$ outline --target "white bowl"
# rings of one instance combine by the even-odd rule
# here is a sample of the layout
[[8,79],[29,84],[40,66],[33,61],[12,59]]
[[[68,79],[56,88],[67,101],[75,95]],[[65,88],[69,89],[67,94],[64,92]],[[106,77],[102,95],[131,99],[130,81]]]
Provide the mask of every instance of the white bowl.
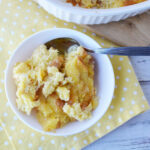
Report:
[[64,2],[67,0],[34,0],[37,2],[47,11],[60,19],[70,22],[76,23],[79,24],[101,24],[110,22],[114,21],[118,21],[129,17],[132,16],[142,13],[150,9],[150,0],[136,4],[124,7],[108,9],[91,9],[81,8],[77,6],[72,6],[72,4]]
[[32,54],[32,53],[39,45],[43,44],[48,41],[59,37],[70,37],[79,41],[81,45],[86,46],[84,47],[95,48],[100,47],[98,43],[86,35],[82,33],[70,29],[57,28],[53,29],[50,29],[44,30],[35,34],[34,34],[21,43],[15,51],[10,60],[7,66],[5,80],[5,88],[7,97],[11,107],[16,114],[25,124],[34,129],[40,132],[51,135],[60,136],[70,135],[81,132],[82,131],[90,127],[98,121],[104,114],[107,110],[112,100],[114,89],[115,82],[113,69],[110,61],[107,55],[100,55],[94,54],[93,56],[95,60],[96,71],[95,72],[96,76],[95,77],[97,92],[98,97],[100,97],[98,107],[93,111],[92,116],[91,118],[81,122],[78,121],[71,123],[60,129],[57,129],[56,132],[44,132],[41,126],[38,122],[35,116],[35,112],[34,112],[29,116],[18,110],[16,104],[16,88],[13,77],[13,73],[12,75],[14,65],[18,62],[27,60]]

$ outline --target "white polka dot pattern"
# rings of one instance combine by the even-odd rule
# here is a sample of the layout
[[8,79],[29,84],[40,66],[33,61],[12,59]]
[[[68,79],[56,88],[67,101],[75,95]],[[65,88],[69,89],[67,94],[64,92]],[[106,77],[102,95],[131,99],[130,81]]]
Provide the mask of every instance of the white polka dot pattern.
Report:
[[12,140],[12,136],[9,136],[9,140]]
[[23,134],[25,132],[24,129],[21,129],[21,133]]
[[18,143],[21,144],[22,144],[22,140],[18,140]]
[[44,135],[43,137],[42,135],[41,140],[44,141],[45,139]]
[[73,138],[74,141],[77,141],[77,137],[75,135]]
[[0,126],[0,132],[3,130],[2,126],[1,128]]
[[114,95],[108,111],[106,113],[96,124],[87,130],[81,133],[75,135],[62,137],[56,137],[43,134],[39,133],[23,124],[13,112],[10,108],[6,98],[4,94],[4,74],[6,66],[8,62],[8,58],[12,55],[18,44],[29,36],[35,33],[44,29],[61,27],[64,28],[71,28],[78,31],[82,32],[90,36],[99,43],[101,47],[115,47],[115,45],[111,43],[104,38],[100,38],[94,33],[90,32],[86,29],[74,24],[62,21],[47,13],[40,7],[31,0],[15,0],[15,2],[11,0],[2,0],[0,7],[1,12],[0,15],[0,19],[1,23],[0,28],[0,63],[3,65],[0,65],[0,72],[3,72],[0,75],[0,97],[3,97],[0,103],[1,108],[0,111],[0,118],[2,118],[3,122],[0,121],[0,137],[2,137],[1,134],[5,133],[4,130],[5,128],[8,133],[10,138],[5,138],[2,142],[4,146],[8,149],[12,149],[13,148],[8,148],[11,144],[15,146],[16,149],[30,149],[43,150],[51,148],[52,149],[64,149],[75,150],[82,149],[82,147],[87,145],[108,133],[134,116],[145,110],[147,110],[148,106],[147,102],[141,90],[138,82],[135,75],[130,62],[127,57],[110,55],[109,57],[112,63],[114,70],[116,82]]
[[38,146],[38,150],[42,150],[44,149],[40,146],[39,148]]
[[8,141],[5,141],[4,144],[7,145],[8,145]]
[[102,125],[99,123],[97,123],[97,127],[100,127]]
[[62,143],[61,146],[63,148],[65,148],[65,144]]
[[55,144],[55,140],[51,140],[51,143],[54,144]]
[[32,143],[29,143],[28,146],[30,149],[32,147]]
[[86,130],[85,133],[88,134],[89,134],[89,130]]
[[33,133],[31,133],[32,138],[35,134]]

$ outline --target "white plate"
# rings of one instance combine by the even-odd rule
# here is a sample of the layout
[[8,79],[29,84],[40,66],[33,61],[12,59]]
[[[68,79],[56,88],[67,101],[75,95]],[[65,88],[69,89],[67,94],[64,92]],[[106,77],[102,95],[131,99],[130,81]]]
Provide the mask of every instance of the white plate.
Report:
[[93,56],[95,60],[95,66],[96,71],[95,72],[96,76],[95,77],[95,81],[97,89],[97,94],[100,98],[98,107],[93,111],[92,116],[91,118],[82,122],[77,121],[72,123],[70,123],[66,126],[60,129],[57,129],[56,132],[44,132],[41,126],[38,122],[35,116],[34,112],[29,116],[23,113],[17,109],[16,102],[16,88],[13,77],[12,73],[13,69],[13,66],[18,62],[27,60],[32,54],[32,53],[39,45],[44,43],[50,40],[60,37],[70,37],[79,41],[81,45],[86,46],[84,47],[95,48],[100,47],[97,42],[92,39],[86,35],[82,33],[72,30],[68,29],[56,28],[57,29],[52,29],[44,30],[35,34],[34,34],[21,43],[12,56],[7,66],[5,80],[5,88],[7,97],[11,107],[18,117],[26,124],[30,127],[40,132],[51,135],[60,136],[70,135],[81,132],[82,131],[90,127],[98,121],[104,114],[107,110],[112,100],[114,89],[115,82],[113,69],[111,63],[109,59],[106,55],[102,55],[94,54]]
[[118,21],[129,17],[132,16],[142,13],[150,9],[150,0],[137,4],[136,4],[129,6],[117,8],[109,9],[87,9],[79,7],[75,7],[71,4],[64,2],[67,0],[34,0],[37,2],[47,11],[60,19],[70,22],[73,22],[79,24],[101,24],[110,22],[114,21]]

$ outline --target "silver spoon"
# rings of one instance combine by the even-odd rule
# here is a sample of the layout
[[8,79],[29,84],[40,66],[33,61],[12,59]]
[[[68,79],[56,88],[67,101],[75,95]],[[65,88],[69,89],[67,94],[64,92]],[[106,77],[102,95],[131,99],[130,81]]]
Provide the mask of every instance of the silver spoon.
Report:
[[[84,47],[84,48],[87,52],[94,53],[102,54],[115,55],[133,56],[150,56],[150,47],[119,47],[107,48],[103,48],[91,49],[93,50]],[[79,42],[71,38],[67,38],[63,37],[65,38],[57,38],[47,42],[47,43],[44,44],[46,45],[48,49],[51,47],[53,47],[59,50],[60,53],[63,54],[67,52],[68,52],[69,49],[74,47],[75,45],[75,47],[80,46]]]

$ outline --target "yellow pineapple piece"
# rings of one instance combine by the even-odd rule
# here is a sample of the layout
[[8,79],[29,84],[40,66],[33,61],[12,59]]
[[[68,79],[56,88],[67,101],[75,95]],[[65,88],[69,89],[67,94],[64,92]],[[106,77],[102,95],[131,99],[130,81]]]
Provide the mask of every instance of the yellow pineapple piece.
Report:
[[14,67],[13,72],[13,76],[16,82],[19,80],[22,80],[19,78],[22,78],[22,74],[23,74],[29,71],[30,69],[30,67],[25,63],[17,63]]
[[56,67],[48,67],[48,73],[51,75],[44,81],[43,92],[44,96],[46,97],[54,92],[56,87],[57,87],[60,82],[64,80],[64,74],[60,72],[59,71]]
[[44,131],[50,131],[56,129],[59,121],[59,119],[52,117],[54,116],[46,117],[40,112],[37,112],[37,118],[39,122],[43,127]]
[[53,109],[52,108],[46,100],[45,101],[41,101],[40,99],[40,105],[38,107],[38,111],[40,111],[43,115],[44,117],[48,117],[49,115],[53,113]]
[[80,73],[79,72],[77,68],[77,58],[72,59],[71,61],[67,61],[65,67],[65,69],[66,75],[72,78],[73,82],[79,82]]
[[18,109],[24,112],[28,115],[30,115],[31,112],[33,108],[38,107],[40,105],[40,101],[33,101],[32,97],[29,97],[31,96],[24,94],[18,95],[18,98],[16,100],[16,101]]
[[66,101],[68,101],[70,97],[70,90],[69,90],[65,87],[58,87],[56,90],[57,94],[58,94],[60,99]]
[[63,108],[63,110],[67,115],[76,119],[77,120],[82,121],[91,117],[91,114],[92,106],[90,103],[83,112],[82,108],[81,110],[80,103],[75,103],[71,106],[66,103]]

